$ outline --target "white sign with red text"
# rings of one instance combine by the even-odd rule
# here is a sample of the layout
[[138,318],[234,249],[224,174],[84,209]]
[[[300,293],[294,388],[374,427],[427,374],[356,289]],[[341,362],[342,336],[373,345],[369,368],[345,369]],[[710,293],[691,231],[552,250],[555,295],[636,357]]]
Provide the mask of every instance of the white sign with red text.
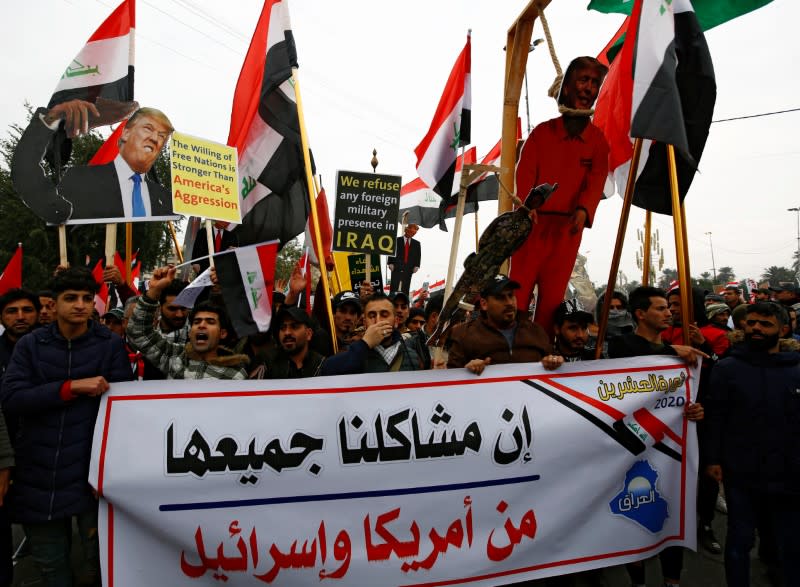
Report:
[[462,369],[270,381],[160,381],[114,384],[102,401],[96,429],[90,481],[102,496],[100,525],[103,584],[112,587],[219,585],[309,585],[321,582],[339,585],[497,585],[644,559],[670,545],[695,546],[696,434],[682,412],[696,393],[697,372],[668,357],[569,363],[550,373],[533,364],[491,366],[479,378]]

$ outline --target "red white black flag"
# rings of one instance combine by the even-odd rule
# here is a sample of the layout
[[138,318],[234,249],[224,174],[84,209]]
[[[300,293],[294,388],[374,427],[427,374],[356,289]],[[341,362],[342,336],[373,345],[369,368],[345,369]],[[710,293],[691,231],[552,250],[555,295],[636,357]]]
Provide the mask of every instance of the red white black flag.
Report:
[[19,245],[0,276],[0,296],[11,289],[22,287],[22,246]]
[[309,200],[305,180],[298,111],[291,71],[298,66],[296,50],[289,19],[288,0],[266,0],[243,65],[234,94],[228,144],[237,148],[243,223],[237,230],[240,245],[277,239],[284,243],[303,232],[308,214]]
[[594,122],[603,132],[610,146],[609,167],[621,194],[627,177],[632,152],[631,137],[645,138],[635,186],[633,204],[658,213],[671,214],[666,145],[671,144],[675,147],[680,198],[684,198],[691,184],[707,139],[716,97],[716,86],[712,61],[702,30],[689,0],[674,0],[670,3],[653,0],[637,0],[628,23],[625,43],[614,61],[598,98]]
[[67,66],[48,104],[48,108],[73,99],[78,99],[94,102],[99,97],[124,102],[133,101],[134,75],[134,50],[135,0],[124,0],[93,34],[79,53]]
[[416,149],[418,175],[424,183],[442,198],[449,198],[452,193],[458,148],[470,143],[471,89],[471,40],[468,34],[466,45],[458,57],[448,79],[428,132]]
[[222,288],[222,293],[234,330],[239,337],[269,331],[272,315],[271,301],[273,290],[275,267],[278,248],[278,241],[271,242],[237,248],[214,255],[214,262],[219,283]]

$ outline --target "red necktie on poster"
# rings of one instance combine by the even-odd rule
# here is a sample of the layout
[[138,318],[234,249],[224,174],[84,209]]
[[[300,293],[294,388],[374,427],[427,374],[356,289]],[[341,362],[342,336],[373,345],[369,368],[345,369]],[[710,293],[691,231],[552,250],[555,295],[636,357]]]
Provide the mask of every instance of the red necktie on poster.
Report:
[[215,252],[221,252],[222,230],[220,229],[215,229],[215,237],[214,244]]
[[409,245],[410,239],[406,238],[405,237],[404,256],[404,263],[407,263],[408,261],[409,249]]

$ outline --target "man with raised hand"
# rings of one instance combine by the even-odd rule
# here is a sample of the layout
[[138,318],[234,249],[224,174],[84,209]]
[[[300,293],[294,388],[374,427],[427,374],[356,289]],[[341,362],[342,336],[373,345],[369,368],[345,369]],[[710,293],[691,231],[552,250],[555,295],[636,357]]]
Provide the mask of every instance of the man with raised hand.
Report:
[[157,367],[170,379],[245,379],[247,375],[246,367],[249,361],[247,355],[237,354],[219,344],[227,337],[227,315],[224,309],[209,302],[203,302],[194,307],[189,314],[190,329],[187,344],[174,343],[152,326],[162,291],[171,284],[176,274],[175,267],[162,267],[154,271],[147,294],[140,296],[127,329],[128,337],[133,346],[141,352],[147,360]]

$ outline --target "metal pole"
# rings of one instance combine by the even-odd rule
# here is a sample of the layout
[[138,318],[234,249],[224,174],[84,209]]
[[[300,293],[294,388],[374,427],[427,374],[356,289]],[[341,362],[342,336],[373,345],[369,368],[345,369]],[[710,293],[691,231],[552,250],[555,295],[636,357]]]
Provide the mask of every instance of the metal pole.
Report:
[[[704,233],[708,236],[710,248],[712,258],[712,262],[713,280],[714,278],[713,284],[716,285],[717,279],[715,264],[715,260],[714,255],[712,237],[712,232],[708,232]],[[800,243],[800,238],[799,241]]]
[[797,257],[796,261],[797,265],[796,276],[796,280],[800,283],[800,207],[794,207],[786,210],[796,212],[797,220],[797,249],[796,253]]

